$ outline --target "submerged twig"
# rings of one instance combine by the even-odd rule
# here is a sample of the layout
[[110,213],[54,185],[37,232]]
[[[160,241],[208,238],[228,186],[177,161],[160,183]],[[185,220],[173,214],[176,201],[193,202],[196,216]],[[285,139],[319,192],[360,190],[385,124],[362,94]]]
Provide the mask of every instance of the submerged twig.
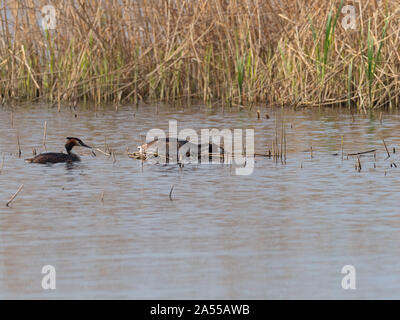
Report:
[[15,199],[18,194],[22,189],[24,185],[22,183],[21,185],[18,189],[16,193],[10,198],[6,204],[7,207],[9,207],[9,204]]

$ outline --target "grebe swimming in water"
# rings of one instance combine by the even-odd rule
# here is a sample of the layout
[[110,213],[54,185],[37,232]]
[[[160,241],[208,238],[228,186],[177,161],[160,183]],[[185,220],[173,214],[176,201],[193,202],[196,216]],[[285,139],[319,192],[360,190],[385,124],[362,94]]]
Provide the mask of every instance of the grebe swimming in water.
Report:
[[[188,158],[194,154],[197,155],[199,160],[205,156],[211,158],[213,154],[224,155],[224,149],[220,146],[213,143],[197,144],[192,143],[188,140],[182,140],[180,139],[167,137],[167,138],[156,139],[147,143],[138,146],[139,154],[148,157],[152,157],[165,156],[167,161],[173,156],[170,153],[170,148],[175,148],[177,151],[177,159]],[[176,147],[172,146],[176,143]]]
[[53,152],[43,153],[38,155],[33,158],[25,159],[26,162],[31,163],[38,163],[42,164],[51,163],[67,162],[67,163],[79,161],[81,160],[79,156],[71,152],[72,148],[75,146],[80,146],[91,149],[91,147],[82,142],[79,138],[71,137],[67,137],[67,142],[65,146],[67,154],[63,153],[57,153]]

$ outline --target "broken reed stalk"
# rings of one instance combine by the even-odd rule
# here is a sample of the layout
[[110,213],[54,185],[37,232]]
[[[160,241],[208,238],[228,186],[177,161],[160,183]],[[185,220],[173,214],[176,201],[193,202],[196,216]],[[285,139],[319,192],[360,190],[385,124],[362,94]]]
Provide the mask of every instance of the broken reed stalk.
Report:
[[390,158],[390,154],[385,141],[383,140],[385,139],[382,139],[384,146],[388,156],[387,159]]
[[101,149],[97,148],[94,150],[96,150],[103,154],[103,155],[110,156],[111,156],[111,154],[103,151]]
[[284,127],[284,142],[283,140],[284,144],[284,164],[286,164],[287,152],[287,145],[286,134],[286,130]]
[[357,156],[366,154],[371,153],[375,153],[376,149],[372,149],[374,150],[363,151],[365,152],[352,153],[348,153],[347,156]]
[[2,162],[0,168],[0,174],[2,174],[3,169],[5,161],[5,156],[3,153]]
[[279,152],[278,135],[278,128],[277,119],[275,116],[275,150],[276,148],[275,161],[277,162],[279,158]]
[[21,149],[19,135],[17,136],[18,150],[18,157],[20,158],[22,154]]
[[276,163],[280,160],[282,164],[286,164],[287,154],[287,141],[285,125],[284,120],[282,120],[282,122],[280,130],[280,135],[278,135],[278,131],[277,120],[275,120],[275,136],[272,141],[270,150],[268,150],[266,154],[258,154],[256,153],[253,155],[258,156],[268,157],[271,158],[272,156]]
[[46,148],[46,144],[47,128],[47,121],[45,121],[44,124],[43,140],[42,144],[43,144],[45,150],[47,150]]
[[57,109],[59,113],[61,110],[61,103],[60,96],[61,98],[60,93],[58,93],[57,100]]
[[275,150],[274,141],[273,139],[271,148],[272,150],[272,156],[274,160],[275,158]]
[[8,208],[11,203],[16,197],[22,189],[24,185],[22,184],[21,184],[16,193],[10,198],[6,204],[6,205]]
[[360,157],[357,157],[356,170],[359,172],[361,172],[362,167],[361,164]]
[[341,137],[341,158],[343,162],[344,153],[343,150],[344,145],[343,138],[343,134]]
[[282,118],[281,134],[280,145],[281,143],[280,148],[280,158],[282,165],[283,163],[283,153],[284,147],[283,148],[284,141],[283,143],[284,139],[284,125],[283,121],[284,121]]

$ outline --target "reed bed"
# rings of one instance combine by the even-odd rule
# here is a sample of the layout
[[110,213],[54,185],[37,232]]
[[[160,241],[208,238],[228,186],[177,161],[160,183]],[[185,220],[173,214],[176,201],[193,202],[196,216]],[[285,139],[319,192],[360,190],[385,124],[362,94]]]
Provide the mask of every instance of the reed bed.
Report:
[[[146,101],[184,102],[201,101],[207,104],[240,105],[250,108],[255,104],[302,107],[328,105],[362,109],[398,107],[400,91],[400,57],[399,53],[400,11],[397,0],[361,1],[325,0],[318,1],[300,0],[283,1],[203,0],[128,0],[84,1],[0,0],[0,97],[3,103],[10,101],[47,101],[60,108],[80,102],[119,104]],[[44,31],[41,24],[41,7],[52,4],[56,10],[56,29]],[[346,17],[341,11],[344,5],[353,5],[356,11],[356,28],[346,30],[340,22]]]

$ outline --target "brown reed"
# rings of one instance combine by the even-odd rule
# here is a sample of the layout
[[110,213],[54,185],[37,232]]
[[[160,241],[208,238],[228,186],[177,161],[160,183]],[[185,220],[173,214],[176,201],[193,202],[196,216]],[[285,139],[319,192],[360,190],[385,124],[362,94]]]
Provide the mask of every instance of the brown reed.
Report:
[[[137,103],[141,101],[187,101],[199,99],[208,105],[215,101],[227,106],[238,105],[250,107],[255,104],[284,105],[299,107],[328,105],[355,107],[361,110],[370,108],[395,107],[399,106],[400,86],[400,55],[397,54],[400,24],[400,13],[397,0],[348,1],[332,0],[311,1],[307,0],[281,1],[170,0],[102,1],[9,0],[1,2],[0,19],[0,93],[2,101],[18,100],[49,101],[59,108],[79,102],[112,103],[116,110],[122,102]],[[43,6],[50,4],[56,8],[56,30],[43,30],[39,17]],[[356,29],[344,29],[340,23],[346,16],[340,12],[344,4],[354,5],[357,14]]]

